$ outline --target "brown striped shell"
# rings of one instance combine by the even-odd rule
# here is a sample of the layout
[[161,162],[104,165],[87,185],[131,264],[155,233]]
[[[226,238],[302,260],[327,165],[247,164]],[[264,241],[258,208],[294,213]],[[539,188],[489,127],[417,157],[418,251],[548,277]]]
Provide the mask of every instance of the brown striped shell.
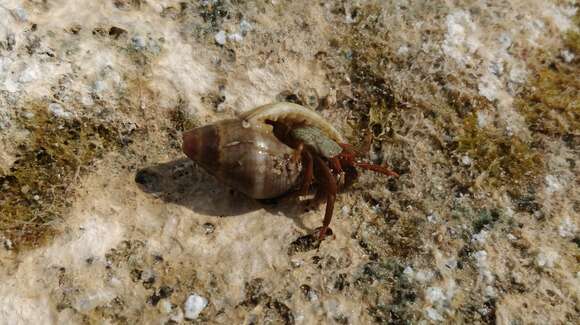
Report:
[[277,197],[291,190],[297,183],[302,169],[300,158],[293,149],[281,142],[270,132],[265,132],[260,128],[248,126],[247,122],[240,119],[230,119],[194,129],[183,134],[183,151],[191,159],[196,162],[209,173],[221,181],[253,198],[260,199]]
[[[322,156],[334,156],[338,143],[346,143],[345,139],[334,127],[315,112],[299,105],[285,102],[281,102],[258,107],[242,114],[238,119],[223,120],[213,124],[193,129],[183,134],[183,151],[187,156],[221,181],[253,198],[261,199],[281,196],[295,187],[300,179],[302,168],[300,154],[275,136],[271,125],[266,121],[275,121],[297,130],[298,138],[315,150]],[[329,147],[333,150],[324,150]]]

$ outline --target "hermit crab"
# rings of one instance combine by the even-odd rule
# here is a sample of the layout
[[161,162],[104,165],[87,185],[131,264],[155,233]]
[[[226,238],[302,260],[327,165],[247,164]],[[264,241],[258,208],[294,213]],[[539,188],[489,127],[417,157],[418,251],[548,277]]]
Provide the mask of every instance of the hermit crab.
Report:
[[358,161],[362,156],[361,151],[348,144],[344,137],[333,126],[314,111],[293,103],[281,102],[258,107],[242,114],[239,118],[223,120],[216,123],[192,129],[183,134],[183,150],[186,155],[219,180],[252,198],[263,199],[275,198],[293,192],[303,196],[308,193],[312,184],[317,185],[314,201],[327,200],[323,224],[319,231],[319,239],[323,241],[330,224],[337,192],[341,189],[349,186],[358,176],[356,167],[370,170],[390,176],[399,176],[386,167]]

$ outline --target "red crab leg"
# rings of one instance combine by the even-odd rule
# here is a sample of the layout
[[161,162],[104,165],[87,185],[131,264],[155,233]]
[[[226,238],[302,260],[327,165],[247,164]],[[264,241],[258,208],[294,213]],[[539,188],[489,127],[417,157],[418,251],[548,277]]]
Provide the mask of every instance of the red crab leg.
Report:
[[387,167],[385,166],[378,165],[366,163],[355,163],[355,166],[365,169],[384,174],[388,176],[394,176],[398,177],[400,175],[398,174]]
[[348,144],[340,144],[344,151],[339,155],[340,159],[346,163],[351,165],[365,169],[384,174],[388,176],[394,176],[398,177],[399,175],[395,172],[385,166],[378,165],[366,163],[361,163],[355,162],[355,158],[362,155],[360,151],[352,146]]
[[352,162],[345,160],[341,160],[342,169],[344,170],[344,181],[341,187],[341,189],[350,187],[358,177],[358,173],[356,169],[353,165]]
[[334,157],[329,159],[330,164],[332,169],[336,175],[337,175],[343,172],[340,162],[339,158],[338,157]]
[[302,152],[304,171],[302,185],[300,190],[299,195],[305,195],[307,194],[313,179],[313,162],[311,154],[306,150]]
[[317,178],[320,183],[320,187],[319,191],[323,191],[326,195],[326,207],[325,214],[322,227],[319,233],[319,240],[323,240],[326,236],[326,232],[330,224],[333,215],[334,203],[336,198],[337,188],[336,180],[330,171],[330,170],[320,157],[316,156],[314,158],[317,174]]

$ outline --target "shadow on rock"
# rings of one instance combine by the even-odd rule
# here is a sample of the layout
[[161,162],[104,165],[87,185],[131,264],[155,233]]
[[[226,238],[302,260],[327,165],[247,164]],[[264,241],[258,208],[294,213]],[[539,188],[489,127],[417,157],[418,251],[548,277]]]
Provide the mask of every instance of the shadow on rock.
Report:
[[265,201],[252,199],[241,193],[232,189],[221,183],[187,158],[181,159],[159,164],[141,169],[136,173],[135,180],[142,190],[167,202],[178,204],[188,208],[197,213],[212,216],[236,216],[261,209],[265,209],[274,214],[280,213],[287,217],[292,218],[301,228],[306,229],[298,217],[305,211],[305,207],[294,199],[287,198]]

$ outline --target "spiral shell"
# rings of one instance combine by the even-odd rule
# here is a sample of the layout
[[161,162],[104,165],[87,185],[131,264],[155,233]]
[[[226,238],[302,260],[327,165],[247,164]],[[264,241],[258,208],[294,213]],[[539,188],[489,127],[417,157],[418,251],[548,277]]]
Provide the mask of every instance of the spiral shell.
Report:
[[294,150],[277,139],[273,133],[263,132],[260,128],[248,127],[247,122],[239,119],[229,119],[191,130],[183,134],[183,150],[185,154],[208,172],[223,182],[253,198],[262,199],[278,197],[292,189],[296,184],[301,173],[302,167],[299,156]]

